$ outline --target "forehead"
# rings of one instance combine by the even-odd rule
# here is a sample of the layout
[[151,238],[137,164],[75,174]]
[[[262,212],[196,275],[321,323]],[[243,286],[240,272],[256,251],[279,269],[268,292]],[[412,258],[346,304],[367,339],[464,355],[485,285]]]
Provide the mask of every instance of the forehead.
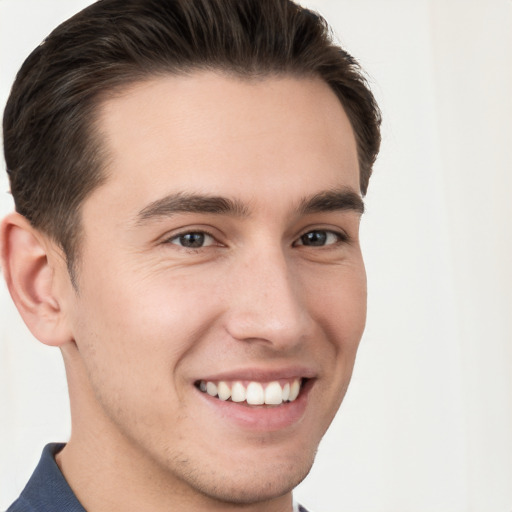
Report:
[[348,119],[339,100],[327,84],[319,79],[284,77],[268,77],[256,80],[247,80],[211,72],[198,72],[184,76],[163,76],[133,85],[114,98],[105,101],[100,108],[99,127],[108,155],[107,180],[94,195],[110,194],[110,205],[122,208],[127,207],[131,201],[143,203],[158,200],[158,195],[175,192],[200,192],[258,201],[258,197],[270,197],[278,190],[286,190],[288,195],[301,194],[310,186],[321,189],[347,187],[359,192],[359,172],[355,139]]

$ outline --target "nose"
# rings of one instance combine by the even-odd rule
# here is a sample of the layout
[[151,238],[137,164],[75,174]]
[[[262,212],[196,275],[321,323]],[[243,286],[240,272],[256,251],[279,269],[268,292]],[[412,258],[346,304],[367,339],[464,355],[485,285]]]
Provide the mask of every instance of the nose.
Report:
[[261,249],[250,256],[235,264],[230,277],[229,294],[229,303],[226,308],[225,325],[230,335],[237,340],[264,343],[278,350],[289,350],[298,345],[311,333],[313,321],[307,306],[305,293],[298,272],[287,258],[282,249],[274,247],[266,250]]

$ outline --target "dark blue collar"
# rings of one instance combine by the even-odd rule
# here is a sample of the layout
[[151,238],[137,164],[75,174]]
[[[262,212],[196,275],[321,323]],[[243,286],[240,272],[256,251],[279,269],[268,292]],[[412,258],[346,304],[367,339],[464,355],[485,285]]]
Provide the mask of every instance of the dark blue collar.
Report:
[[44,449],[40,460],[35,470],[26,486],[19,497],[6,512],[46,512],[50,511],[69,512],[86,512],[70,488],[55,461],[55,456],[64,446],[64,444],[48,444]]

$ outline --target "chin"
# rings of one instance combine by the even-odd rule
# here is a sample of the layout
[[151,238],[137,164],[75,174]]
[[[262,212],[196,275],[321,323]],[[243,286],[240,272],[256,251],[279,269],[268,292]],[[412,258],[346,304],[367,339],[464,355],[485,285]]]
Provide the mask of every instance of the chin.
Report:
[[308,474],[312,466],[312,461],[307,467],[279,469],[279,472],[270,474],[263,472],[256,474],[251,473],[248,477],[236,477],[229,481],[227,477],[216,483],[211,482],[198,489],[204,495],[217,501],[231,504],[246,505],[270,501],[277,499],[291,492]]
[[240,463],[234,450],[232,454],[232,461],[225,461],[229,469],[214,468],[202,466],[201,469],[192,469],[182,458],[181,477],[188,486],[208,499],[227,504],[247,505],[271,501],[279,498],[291,492],[309,473],[313,464],[316,451],[312,453],[304,452],[304,448],[298,447],[296,456],[288,460],[276,456],[274,460],[268,460],[262,449],[261,459],[251,464]]

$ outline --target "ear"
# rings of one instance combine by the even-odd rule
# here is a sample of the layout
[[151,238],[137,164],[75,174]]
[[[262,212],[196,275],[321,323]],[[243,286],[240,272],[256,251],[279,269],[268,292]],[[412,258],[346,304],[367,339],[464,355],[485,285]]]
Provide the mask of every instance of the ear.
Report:
[[[0,226],[1,262],[8,289],[14,302],[24,321],[34,336],[46,345],[60,346],[72,340],[72,336],[66,322],[66,316],[61,307],[61,301],[56,291],[55,280],[55,273],[63,270],[55,265],[56,259],[53,249],[54,244],[44,235],[32,227],[26,218],[17,213],[12,213],[5,218]],[[60,267],[65,267],[65,262],[61,261]]]

